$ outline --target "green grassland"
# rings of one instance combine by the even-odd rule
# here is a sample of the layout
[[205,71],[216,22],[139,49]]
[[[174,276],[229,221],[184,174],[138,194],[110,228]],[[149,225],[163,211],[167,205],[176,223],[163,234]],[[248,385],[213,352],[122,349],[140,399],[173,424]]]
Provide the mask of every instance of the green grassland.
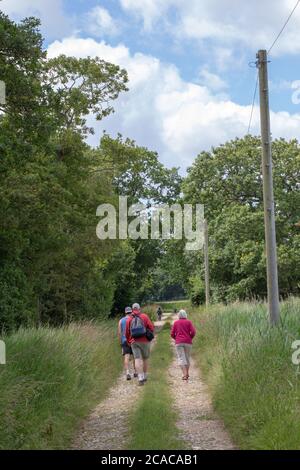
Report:
[[192,314],[198,330],[194,345],[195,356],[203,371],[212,393],[214,406],[224,421],[238,447],[244,449],[300,449],[300,382],[299,367],[292,363],[292,344],[295,339],[300,339],[300,299],[291,299],[281,304],[281,324],[277,327],[270,327],[265,304],[254,303],[238,303],[226,306],[212,306]]
[[79,325],[71,325],[57,329],[44,327],[36,329],[23,329],[5,338],[7,353],[7,364],[0,366],[0,449],[59,449],[68,447],[82,418],[86,416],[95,404],[101,400],[118,375],[122,366],[118,344],[111,339],[115,332],[115,324],[111,322],[99,325],[90,323]]

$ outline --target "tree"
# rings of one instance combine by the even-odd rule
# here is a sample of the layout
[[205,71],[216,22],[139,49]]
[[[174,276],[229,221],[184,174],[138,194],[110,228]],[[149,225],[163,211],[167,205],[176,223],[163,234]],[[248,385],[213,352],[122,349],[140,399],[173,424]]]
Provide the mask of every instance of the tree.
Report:
[[177,200],[179,196],[181,187],[182,179],[178,173],[178,168],[167,169],[159,160],[158,154],[144,147],[139,147],[131,138],[123,139],[120,133],[115,140],[105,133],[101,140],[100,146],[98,150],[102,158],[102,171],[106,171],[111,173],[117,194],[128,196],[130,203],[140,200],[146,201],[150,204],[155,203],[173,202]]
[[[191,203],[201,203],[205,205],[205,213],[209,223],[210,242],[211,278],[213,292],[217,300],[232,300],[266,295],[266,285],[264,243],[264,229],[260,139],[246,135],[245,138],[232,141],[199,155],[188,172],[187,177],[183,184],[184,200]],[[281,139],[273,141],[274,187],[279,269],[279,284],[281,296],[299,292],[299,268],[296,263],[299,257],[299,232],[294,224],[300,219],[300,195],[299,190],[300,146],[296,140],[287,141]]]
[[128,91],[126,84],[128,81],[127,72],[116,65],[106,62],[98,57],[92,58],[82,58],[68,57],[63,55],[45,61],[43,72],[43,83],[48,92],[48,104],[51,110],[55,115],[57,128],[59,128],[75,130],[83,135],[90,133],[94,133],[94,128],[86,126],[86,116],[91,113],[98,121],[107,116],[114,111],[111,101],[116,99],[121,91]]
[[[114,283],[104,277],[106,264],[117,244],[109,241],[101,243],[94,234],[97,221],[95,212],[98,205],[109,200],[118,201],[108,174],[93,174],[92,169],[101,163],[83,141],[86,133],[85,118],[90,111],[99,119],[113,111],[110,101],[115,99],[120,91],[126,90],[127,72],[98,59],[78,59],[62,57],[48,61],[43,49],[38,20],[30,18],[17,24],[1,13],[0,20],[0,79],[6,83],[7,100],[0,115],[1,187],[0,215],[2,222],[0,233],[1,248],[0,255],[0,284],[3,294],[0,304],[0,318],[1,326],[13,328],[21,324],[48,322],[56,324],[78,318],[109,314],[115,291]],[[78,78],[81,72],[84,79]]]
[[0,105],[1,111],[5,112],[5,116],[0,116],[2,121],[8,116],[8,122],[13,123],[14,130],[20,134],[19,138],[30,138],[31,143],[35,140],[37,129],[41,129],[44,124],[43,113],[41,106],[43,99],[43,91],[40,79],[45,53],[42,49],[42,38],[39,32],[39,21],[35,18],[28,18],[17,24],[10,19],[0,11],[0,79],[5,82],[6,88],[6,103]]
[[110,202],[117,207],[119,195],[127,195],[130,203],[141,201],[153,202],[175,200],[179,194],[181,179],[176,169],[167,169],[159,162],[158,155],[120,136],[115,140],[105,134],[98,149],[92,149],[85,141],[85,136],[94,130],[87,126],[87,117],[93,115],[97,121],[113,112],[112,103],[120,93],[127,90],[127,71],[97,58],[78,58],[62,56],[48,60],[39,30],[39,21],[32,17],[17,24],[1,13],[0,18],[0,79],[6,83],[7,102],[1,109],[0,119],[1,185],[0,215],[2,222],[0,233],[0,284],[2,295],[0,306],[0,327],[14,328],[20,325],[45,323],[58,324],[84,318],[104,318],[139,297],[148,275],[161,255],[160,241],[140,241],[99,240],[96,236],[96,208],[102,203]]

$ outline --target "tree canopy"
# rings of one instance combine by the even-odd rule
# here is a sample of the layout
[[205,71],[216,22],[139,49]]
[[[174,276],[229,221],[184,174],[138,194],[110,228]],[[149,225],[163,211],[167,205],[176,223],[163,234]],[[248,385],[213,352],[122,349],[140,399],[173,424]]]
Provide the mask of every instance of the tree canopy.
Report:
[[[157,200],[163,197],[165,184],[174,198],[178,194],[180,181],[177,170],[168,170],[158,161],[158,155],[120,136],[114,139],[105,134],[96,150],[86,143],[85,136],[94,130],[86,126],[87,116],[92,115],[98,120],[104,118],[113,111],[112,103],[120,93],[127,91],[127,72],[99,58],[78,59],[64,56],[48,59],[44,49],[37,19],[29,18],[17,24],[1,13],[0,20],[0,79],[6,83],[7,98],[0,117],[1,183],[0,277],[1,299],[0,308],[0,324],[11,329],[19,325],[44,322],[56,324],[76,319],[106,317],[115,309],[119,310],[132,300],[142,283],[148,268],[160,253],[158,249],[146,257],[139,243],[114,240],[99,240],[96,236],[96,207],[102,203],[111,202],[117,206],[119,194],[128,195],[131,199],[150,198]],[[142,262],[143,269],[137,265]]]
[[[21,325],[48,323],[55,325],[84,318],[103,318],[120,311],[132,301],[162,300],[188,294],[196,302],[204,302],[202,251],[186,252],[184,240],[99,240],[96,236],[96,208],[103,203],[112,203],[117,209],[120,196],[127,196],[129,204],[140,202],[147,204],[203,203],[209,226],[209,251],[213,300],[224,301],[266,296],[266,280],[260,139],[249,135],[199,154],[183,179],[177,168],[166,168],[160,161],[157,153],[139,145],[128,137],[103,135],[96,149],[87,144],[87,136],[95,130],[87,124],[91,115],[96,123],[113,112],[113,102],[128,89],[128,78],[125,70],[98,57],[78,59],[63,55],[49,59],[44,48],[37,18],[28,18],[16,23],[0,12],[0,79],[6,84],[6,103],[0,105],[0,182],[1,188],[0,211],[1,222],[0,235],[0,326],[6,328],[15,328]],[[280,292],[282,296],[299,293],[300,239],[300,195],[299,191],[300,147],[296,140],[279,139],[273,142],[274,177]]]
[[[247,136],[245,138],[232,141],[206,152],[200,153],[191,167],[183,184],[184,197],[186,201],[205,204],[205,212],[209,225],[211,272],[212,287],[216,300],[231,300],[266,296],[266,265],[264,247],[264,225],[260,138]],[[299,293],[299,265],[300,233],[296,224],[300,217],[300,194],[299,190],[300,170],[300,146],[296,140],[287,141],[280,139],[273,142],[273,170],[278,256],[279,284],[280,292],[282,296]],[[198,266],[204,264],[197,262]]]

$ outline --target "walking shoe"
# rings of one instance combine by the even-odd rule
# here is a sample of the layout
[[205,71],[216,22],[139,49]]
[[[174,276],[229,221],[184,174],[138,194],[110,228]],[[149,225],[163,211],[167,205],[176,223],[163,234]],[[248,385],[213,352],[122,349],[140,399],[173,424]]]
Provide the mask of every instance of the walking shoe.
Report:
[[144,384],[144,381],[138,381],[138,385],[141,386],[145,385]]
[[137,379],[138,375],[135,371],[134,376],[135,379],[136,377]]
[[127,373],[126,378],[127,381],[131,380],[131,376],[132,375],[128,374]]

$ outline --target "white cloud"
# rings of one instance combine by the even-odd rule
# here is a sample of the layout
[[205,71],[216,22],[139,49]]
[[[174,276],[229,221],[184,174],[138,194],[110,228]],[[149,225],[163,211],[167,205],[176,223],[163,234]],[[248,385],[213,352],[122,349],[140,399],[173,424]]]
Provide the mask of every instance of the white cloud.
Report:
[[[163,63],[153,56],[137,53],[132,55],[127,47],[122,44],[112,47],[103,41],[98,42],[93,39],[82,39],[71,37],[60,41],[56,41],[49,46],[48,53],[52,57],[61,53],[81,57],[98,55],[105,60],[116,63],[128,70],[130,92],[121,95],[115,103],[116,113],[100,123],[94,123],[96,130],[96,136],[92,138],[91,144],[97,145],[100,134],[104,129],[113,135],[120,131],[124,136],[135,139],[139,145],[144,145],[159,152],[164,162],[169,166],[174,165],[184,168],[191,164],[196,155],[201,151],[220,144],[237,136],[242,137],[247,131],[251,107],[240,105],[214,92],[211,86],[200,85],[183,80],[174,65]],[[271,112],[273,137],[300,137],[300,114],[290,114],[286,112]],[[259,133],[259,113],[256,106],[253,117],[252,132]]]
[[98,5],[94,7],[91,11],[88,12],[87,17],[87,30],[95,36],[101,37],[106,35],[109,36],[114,36],[120,33],[120,28],[116,21],[113,19],[108,10]]
[[[237,54],[234,53],[234,49],[229,47],[225,47],[219,46],[214,44],[211,50],[212,53],[211,58],[213,63],[219,72],[223,72],[230,69],[238,69],[236,68],[244,69],[247,61],[249,62],[249,54],[245,50],[241,51]],[[254,53],[252,58],[255,59]]]
[[201,69],[199,74],[200,80],[200,84],[202,84],[206,86],[213,91],[218,91],[223,90],[228,87],[228,85],[222,78],[215,74],[209,71],[208,67],[206,66]]
[[50,44],[48,48],[48,57],[52,58],[60,54],[64,54],[76,57],[99,56],[104,60],[110,61],[119,64],[128,60],[129,56],[129,51],[127,47],[121,44],[115,47],[106,44],[104,40],[98,42],[91,38],[83,39],[75,37],[64,38],[62,41],[57,40]]
[[[145,28],[149,29],[154,28],[157,23],[161,27],[162,22],[167,29],[167,21],[168,11],[176,11],[172,18],[177,17],[172,22],[169,31],[173,36],[193,40],[212,40],[215,45],[227,48],[245,46],[254,50],[260,48],[268,48],[271,44],[295,5],[295,0],[243,0],[200,0],[191,0],[187,1],[179,0],[119,0],[123,9],[134,14],[143,20]],[[299,6],[277,44],[272,53],[276,54],[289,53],[294,54],[300,52],[300,6]]]
[[66,16],[63,7],[63,0],[1,0],[0,7],[3,12],[17,21],[26,17],[33,16],[40,18],[42,26],[41,30],[47,37],[52,39],[64,35],[70,34],[74,28],[74,17]]
[[274,138],[279,137],[284,137],[288,139],[296,138],[300,139],[300,111],[296,114],[291,114],[285,111],[277,112],[276,113],[271,111],[270,115],[272,134]]
[[161,1],[157,0],[120,0],[121,7],[126,11],[133,13],[138,17],[142,18],[145,30],[149,30],[152,29],[154,21],[156,21],[168,8],[173,2],[173,0],[165,0]]

